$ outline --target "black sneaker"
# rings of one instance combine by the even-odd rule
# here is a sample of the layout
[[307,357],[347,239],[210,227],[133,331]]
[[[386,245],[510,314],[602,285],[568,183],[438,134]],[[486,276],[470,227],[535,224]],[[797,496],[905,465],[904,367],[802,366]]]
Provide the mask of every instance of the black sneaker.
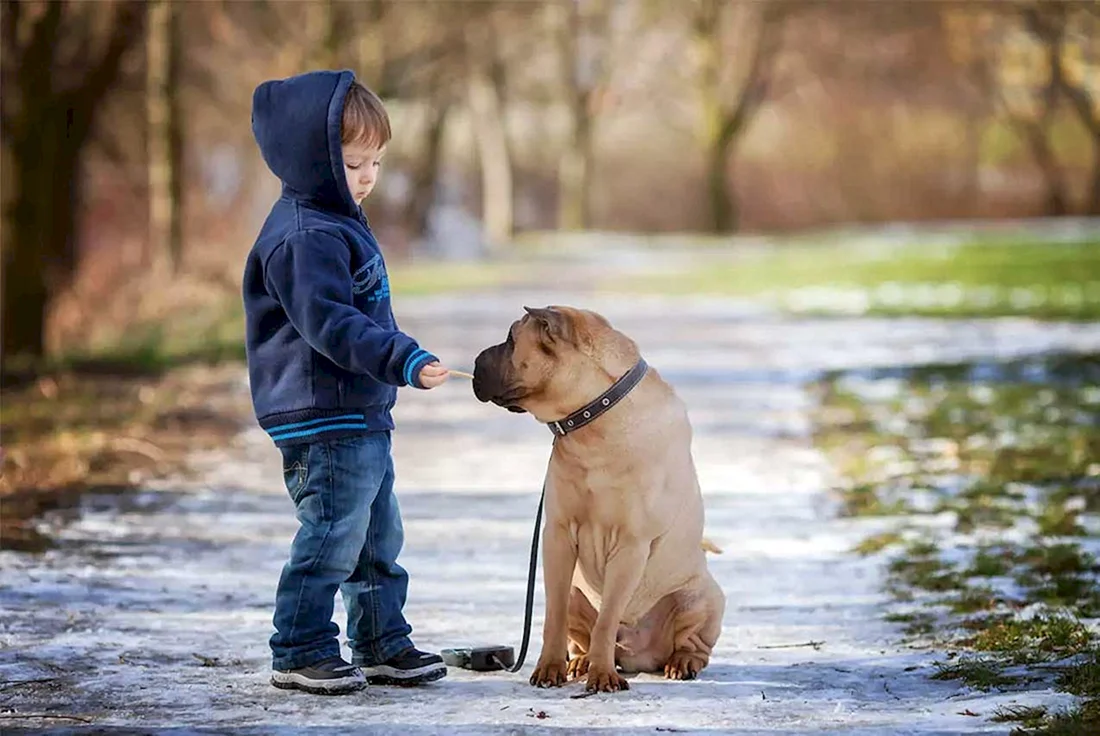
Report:
[[382,664],[362,667],[367,681],[372,684],[393,685],[417,685],[438,680],[446,676],[447,669],[442,657],[436,654],[419,651],[414,647],[410,647]]
[[306,667],[289,670],[275,670],[272,675],[271,682],[275,687],[283,689],[296,689],[315,694],[330,695],[346,694],[362,689],[367,684],[362,670],[337,656],[322,661]]

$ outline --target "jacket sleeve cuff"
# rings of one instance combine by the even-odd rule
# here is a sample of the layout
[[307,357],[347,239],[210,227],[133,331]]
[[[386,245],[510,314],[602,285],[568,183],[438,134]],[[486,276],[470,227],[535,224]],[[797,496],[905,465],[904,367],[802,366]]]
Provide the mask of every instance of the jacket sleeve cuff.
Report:
[[416,388],[424,389],[419,380],[419,374],[424,365],[439,360],[436,356],[421,348],[419,348],[412,352],[406,361],[403,371],[403,376],[405,383]]

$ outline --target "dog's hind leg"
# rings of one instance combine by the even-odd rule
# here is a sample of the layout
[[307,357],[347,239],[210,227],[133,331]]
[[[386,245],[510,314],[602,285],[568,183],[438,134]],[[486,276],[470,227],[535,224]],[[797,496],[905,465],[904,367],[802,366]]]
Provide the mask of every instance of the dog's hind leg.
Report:
[[694,679],[708,664],[714,647],[720,634],[725,605],[725,596],[715,581],[707,575],[703,588],[677,593],[677,604],[672,616],[673,649],[664,668],[666,678],[682,680]]
[[598,615],[596,610],[578,587],[572,587],[568,611],[568,630],[570,659],[568,665],[568,674],[571,680],[586,676],[589,668],[588,654],[591,643],[591,631],[594,626]]
[[675,619],[673,615],[676,609],[677,593],[672,593],[665,596],[632,627],[620,626],[617,644],[617,661],[624,672],[662,672],[673,650],[673,644]]

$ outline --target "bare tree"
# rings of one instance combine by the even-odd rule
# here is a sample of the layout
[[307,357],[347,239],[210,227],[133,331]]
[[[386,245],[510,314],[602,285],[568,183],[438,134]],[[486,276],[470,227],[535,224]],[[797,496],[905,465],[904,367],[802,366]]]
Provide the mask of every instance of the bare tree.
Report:
[[428,220],[435,197],[436,185],[439,175],[442,161],[444,136],[447,123],[455,102],[441,83],[436,94],[431,94],[426,105],[419,152],[413,166],[412,185],[405,209],[405,220],[415,233],[422,234],[428,230]]
[[3,160],[9,168],[3,181],[13,189],[4,215],[2,293],[3,362],[6,367],[15,358],[37,359],[44,356],[46,319],[51,300],[67,285],[76,265],[75,221],[81,197],[81,158],[104,98],[117,83],[125,55],[142,38],[147,6],[142,0],[130,0],[110,3],[18,2],[7,0],[1,4],[3,51],[0,72],[4,92],[0,100],[0,130],[7,150]]
[[498,77],[493,76],[494,65],[500,57],[500,15],[491,7],[489,16],[479,22],[466,23],[467,105],[471,115],[481,174],[482,203],[481,212],[486,236],[491,244],[498,245],[508,242],[514,234],[514,202],[513,171],[510,148],[506,130],[504,104]]
[[728,176],[730,161],[739,142],[768,96],[773,83],[775,61],[781,46],[783,26],[789,7],[774,0],[748,3],[734,3],[729,0],[693,0],[693,37],[699,62],[698,81],[702,105],[701,136],[707,159],[707,184],[711,216],[710,228],[716,232],[735,232],[739,225],[739,212]]
[[182,129],[180,107],[180,89],[181,41],[179,35],[179,13],[181,9],[173,0],[155,0],[150,3],[146,44],[146,107],[148,134],[149,223],[149,255],[156,270],[177,272],[182,258],[183,245],[182,222]]
[[[1052,216],[1065,215],[1070,207],[1065,173],[1052,143],[1052,129],[1057,121],[1060,99],[1059,83],[1062,36],[1060,30],[1053,31],[1042,42],[1043,63],[1032,64],[1013,58],[1013,45],[1018,46],[1015,55],[1019,55],[1020,34],[1014,39],[1015,19],[1001,17],[995,52],[984,59],[985,63],[979,66],[979,73],[987,90],[996,99],[998,110],[1027,147],[1042,175],[1046,190],[1045,213]],[[1035,78],[1043,68],[1047,70],[1042,79]],[[1030,75],[1022,66],[1036,73]]]
[[564,0],[555,7],[560,11],[556,34],[563,77],[569,129],[566,144],[562,154],[559,176],[559,207],[558,226],[563,229],[584,229],[591,225],[591,198],[597,101],[608,82],[610,70],[610,21],[615,3],[611,0]]
[[[1055,108],[1057,95],[1064,95],[1092,140],[1094,157],[1091,181],[1083,209],[1088,214],[1100,215],[1100,86],[1095,86],[1095,80],[1100,77],[1100,43],[1096,37],[1100,30],[1100,23],[1095,8],[1080,8],[1074,3],[1050,1],[1026,5],[1021,12],[1028,32],[1045,48],[1049,70],[1049,80],[1044,95],[1046,109]],[[1071,46],[1075,49],[1078,74],[1070,73],[1067,49]],[[1071,42],[1066,36],[1071,30],[1071,23],[1076,25],[1081,34]]]
[[1044,211],[1051,216],[1063,215],[1077,209],[1071,199],[1068,174],[1070,163],[1060,160],[1054,143],[1057,127],[1068,107],[1075,113],[1092,140],[1094,152],[1091,181],[1082,210],[1092,214],[1100,212],[1100,100],[1089,82],[1100,77],[1100,44],[1095,37],[1100,28],[1100,13],[1077,4],[1052,0],[1044,2],[1013,3],[997,6],[945,9],[957,56],[964,60],[983,93],[992,100],[998,115],[1009,124],[1028,150],[1043,178],[1045,193]]
[[310,40],[306,51],[309,60],[308,65],[312,68],[334,68],[339,64],[344,37],[345,19],[342,11],[344,7],[333,0],[317,0],[307,5],[305,19],[306,37]]

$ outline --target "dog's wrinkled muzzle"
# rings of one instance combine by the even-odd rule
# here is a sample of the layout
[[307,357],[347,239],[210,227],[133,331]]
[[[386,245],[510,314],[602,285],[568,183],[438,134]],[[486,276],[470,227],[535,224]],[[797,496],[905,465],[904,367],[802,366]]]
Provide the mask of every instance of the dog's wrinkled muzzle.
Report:
[[506,345],[501,344],[484,349],[475,359],[473,386],[475,397],[482,402],[495,404],[516,413],[523,413],[526,411],[514,403],[520,397],[520,393],[506,381],[507,365]]

